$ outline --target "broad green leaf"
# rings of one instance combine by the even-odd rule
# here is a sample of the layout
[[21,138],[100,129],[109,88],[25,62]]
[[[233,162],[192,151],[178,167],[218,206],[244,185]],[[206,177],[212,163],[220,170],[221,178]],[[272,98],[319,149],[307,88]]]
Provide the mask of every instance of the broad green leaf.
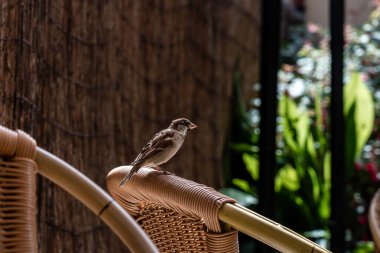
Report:
[[232,149],[238,152],[246,152],[257,153],[259,152],[259,148],[258,147],[251,144],[245,143],[231,143],[230,146]]
[[370,136],[371,135],[374,123],[375,109],[373,99],[371,94],[368,88],[363,81],[360,73],[352,73],[350,82],[344,86],[344,112],[347,119],[348,120],[353,107],[355,108],[353,118],[355,126],[355,134],[356,140],[355,151],[354,156],[357,157]]
[[374,242],[372,241],[361,241],[356,243],[355,248],[352,252],[355,253],[371,253],[376,252],[376,248]]
[[330,206],[330,193],[329,186],[328,188],[325,184],[322,188],[322,193],[319,206],[319,215],[320,215],[322,219],[326,221],[329,220],[331,211]]
[[309,134],[307,140],[307,152],[311,159],[315,166],[316,165],[318,164],[317,152],[315,148],[315,144],[314,139],[312,134]]
[[345,165],[346,169],[349,174],[352,173],[352,169],[354,164],[357,144],[356,128],[355,119],[355,104],[353,104],[348,112],[345,117],[346,122],[345,123]]
[[292,121],[297,120],[299,116],[299,111],[295,102],[287,96],[283,94],[280,98],[279,103],[279,115],[288,119]]
[[286,188],[290,191],[297,191],[300,187],[300,185],[298,175],[295,169],[289,165],[287,164],[279,170],[275,178],[275,191],[278,192],[280,191],[282,187]]
[[247,169],[251,176],[254,180],[258,180],[259,178],[259,162],[257,158],[247,153],[243,153],[242,158]]
[[298,146],[304,151],[306,148],[306,141],[309,134],[309,128],[310,122],[309,117],[307,112],[303,112],[299,117],[295,125],[295,131],[297,135]]
[[360,78],[360,74],[359,76],[358,73],[353,73],[350,78],[350,82],[345,85],[344,88],[343,93],[344,91],[344,102],[343,100],[344,106],[344,114],[347,115],[352,106],[355,102],[355,96],[356,98],[355,90],[356,92],[355,88],[357,89]]
[[320,191],[321,191],[319,182],[318,177],[315,170],[313,168],[309,167],[308,166],[307,171],[309,176],[312,184],[312,188],[314,203],[318,203],[319,201],[320,195]]
[[282,118],[281,122],[283,127],[283,134],[285,142],[293,154],[294,155],[296,155],[298,153],[299,149],[298,145],[294,138],[294,134],[286,119]]
[[327,220],[325,221],[329,220],[331,212],[330,203],[330,199],[331,179],[331,152],[327,151],[324,157],[323,166],[323,171],[324,183],[322,186],[322,194],[320,203],[319,208],[319,213],[322,219]]
[[299,113],[296,104],[290,98],[285,95],[282,95],[279,101],[279,116],[281,117],[281,121],[280,121],[283,128],[283,133],[284,139],[287,145],[290,149],[293,154],[297,154],[297,153],[299,149],[294,132],[293,133],[294,124],[297,120],[299,116]]
[[238,178],[234,178],[233,180],[232,178],[232,183],[236,186],[242,190],[246,192],[251,192],[250,186],[248,182],[245,180]]
[[324,184],[330,187],[331,183],[331,152],[329,151],[327,151],[324,157],[323,167],[324,179]]

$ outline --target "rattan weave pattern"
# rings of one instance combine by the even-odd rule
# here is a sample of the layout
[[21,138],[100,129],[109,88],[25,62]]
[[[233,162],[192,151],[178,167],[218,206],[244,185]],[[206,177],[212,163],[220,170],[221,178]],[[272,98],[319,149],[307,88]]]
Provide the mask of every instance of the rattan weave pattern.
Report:
[[193,218],[183,215],[161,206],[153,204],[147,204],[141,211],[137,221],[149,236],[157,247],[162,252],[201,252],[208,253],[207,249],[206,236],[204,230],[204,225],[200,219],[195,217]]
[[123,187],[119,187],[119,182],[124,176],[129,171],[130,167],[120,167],[111,171],[107,177],[107,182],[108,190],[118,203],[122,206],[132,215],[136,218],[138,222],[151,238],[161,252],[193,252],[232,253],[239,252],[237,233],[235,230],[223,231],[218,218],[218,210],[225,203],[234,203],[234,200],[204,185],[172,175],[167,175],[145,168],[140,169]]
[[36,145],[35,141],[22,131],[14,132],[0,126],[0,139],[5,141],[0,143],[0,238],[0,252],[4,253],[23,252],[33,253],[37,252],[36,211],[35,207],[36,197],[35,179],[37,171],[37,166],[33,159],[35,155]]

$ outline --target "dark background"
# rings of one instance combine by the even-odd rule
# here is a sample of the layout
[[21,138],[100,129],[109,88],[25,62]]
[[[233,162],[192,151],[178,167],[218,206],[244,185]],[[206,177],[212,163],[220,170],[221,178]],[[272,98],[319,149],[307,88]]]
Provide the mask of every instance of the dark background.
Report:
[[[232,74],[237,68],[242,78],[242,90],[247,102],[251,95],[251,85],[258,81],[260,26],[260,1],[237,0],[209,1],[186,0],[156,1],[57,0],[53,1],[2,0],[0,7],[0,124],[13,129],[22,129],[33,136],[41,147],[53,153],[76,167],[105,189],[105,175],[114,167],[130,163],[144,144],[159,130],[166,127],[175,117],[187,117],[200,127],[190,133],[181,151],[165,168],[183,177],[218,188],[223,186],[222,159],[224,145],[229,134],[232,93]],[[38,177],[38,223],[40,252],[121,252],[126,250],[117,237],[81,204],[51,182]]]

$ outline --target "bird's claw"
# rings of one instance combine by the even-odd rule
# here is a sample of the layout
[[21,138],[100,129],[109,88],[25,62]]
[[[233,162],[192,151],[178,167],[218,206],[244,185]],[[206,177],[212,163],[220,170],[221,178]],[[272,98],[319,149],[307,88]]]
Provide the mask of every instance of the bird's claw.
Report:
[[167,175],[176,175],[173,173],[169,172],[165,170],[161,170],[162,174]]
[[159,166],[152,167],[155,169],[155,170],[163,174],[164,175],[175,175],[175,174],[168,171],[164,170]]

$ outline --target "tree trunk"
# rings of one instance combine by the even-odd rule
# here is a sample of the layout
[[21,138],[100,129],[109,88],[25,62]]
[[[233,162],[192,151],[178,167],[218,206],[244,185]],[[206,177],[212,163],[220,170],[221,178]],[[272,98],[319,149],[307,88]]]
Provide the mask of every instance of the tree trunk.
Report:
[[[199,126],[190,132],[181,150],[164,168],[180,176],[218,188],[223,184],[221,164],[226,135],[229,126],[233,68],[238,61],[241,74],[244,78],[243,88],[249,92],[249,85],[257,81],[259,29],[259,10],[258,1],[217,1],[185,0],[173,1],[121,1],[59,0],[51,1],[1,0],[0,5],[0,123],[6,127],[23,129],[35,138],[39,146],[55,154],[76,167],[104,188],[106,175],[113,167],[129,164],[154,133],[168,126],[172,119],[186,116]],[[125,248],[115,235],[81,204],[51,182],[39,177],[38,184],[38,212],[39,252],[125,252]]]

